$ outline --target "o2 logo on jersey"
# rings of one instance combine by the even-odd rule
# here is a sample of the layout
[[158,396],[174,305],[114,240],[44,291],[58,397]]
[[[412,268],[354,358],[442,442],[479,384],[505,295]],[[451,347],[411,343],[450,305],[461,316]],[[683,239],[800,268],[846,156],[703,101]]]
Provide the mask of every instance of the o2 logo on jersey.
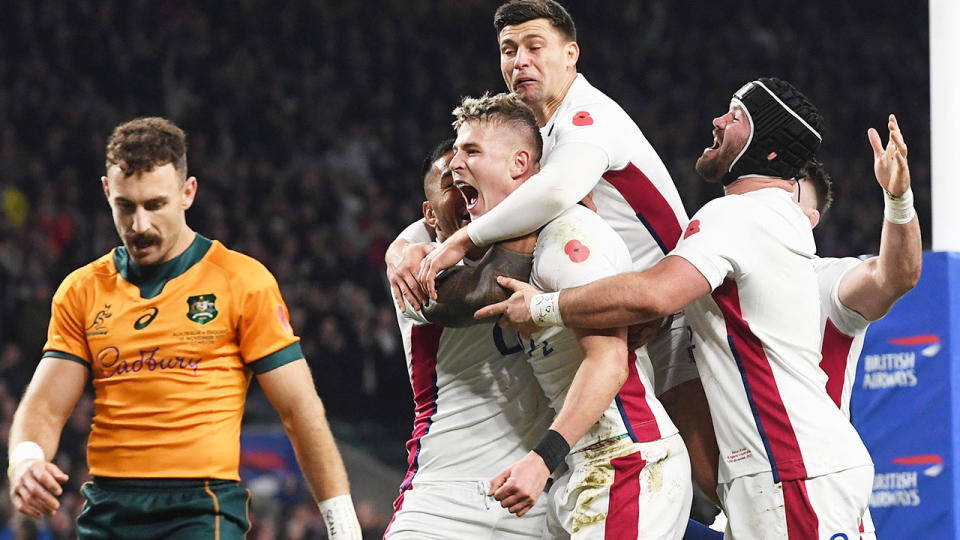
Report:
[[830,537],[830,540],[849,540],[848,536],[846,534],[842,533],[837,533]]
[[134,323],[134,330],[142,330],[148,326],[154,319],[158,313],[158,308],[154,306],[149,308],[148,308],[147,312],[141,315]]

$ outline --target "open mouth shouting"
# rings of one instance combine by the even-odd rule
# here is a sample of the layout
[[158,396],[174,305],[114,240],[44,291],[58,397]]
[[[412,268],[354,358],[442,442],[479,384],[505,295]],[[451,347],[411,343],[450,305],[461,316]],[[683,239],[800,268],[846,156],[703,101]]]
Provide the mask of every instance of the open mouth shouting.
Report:
[[473,209],[477,205],[479,198],[478,190],[466,182],[461,180],[455,181],[455,186],[462,194],[466,203],[466,209],[469,211]]
[[713,141],[712,145],[704,149],[704,153],[718,150],[722,143],[723,137],[723,130],[715,128],[713,131]]

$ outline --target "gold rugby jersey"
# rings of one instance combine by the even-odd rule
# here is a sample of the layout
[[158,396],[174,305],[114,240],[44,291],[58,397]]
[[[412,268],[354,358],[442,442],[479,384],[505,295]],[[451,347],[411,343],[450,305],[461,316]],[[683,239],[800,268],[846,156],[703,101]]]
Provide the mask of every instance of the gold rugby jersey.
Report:
[[276,279],[261,263],[198,234],[189,248],[174,260],[152,267],[135,265],[122,246],[68,275],[54,296],[44,356],[82,362],[90,368],[95,392],[95,412],[87,449],[90,472],[93,476],[147,478],[212,478],[238,480],[239,436],[246,393],[253,373],[262,373],[303,357],[298,337],[294,335]]

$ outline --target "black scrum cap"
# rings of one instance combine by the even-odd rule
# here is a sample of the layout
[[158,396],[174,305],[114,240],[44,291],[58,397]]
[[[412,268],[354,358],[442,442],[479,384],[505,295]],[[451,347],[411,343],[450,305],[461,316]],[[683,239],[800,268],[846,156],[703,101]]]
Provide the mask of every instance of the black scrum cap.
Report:
[[814,156],[820,145],[822,138],[819,132],[822,118],[817,110],[807,98],[788,82],[774,78],[762,78],[746,84],[734,94],[732,101],[742,106],[750,120],[751,128],[750,138],[744,148],[734,160],[728,172],[723,179],[723,184],[728,185],[740,177],[749,176],[761,176],[792,179],[796,177],[801,167]]

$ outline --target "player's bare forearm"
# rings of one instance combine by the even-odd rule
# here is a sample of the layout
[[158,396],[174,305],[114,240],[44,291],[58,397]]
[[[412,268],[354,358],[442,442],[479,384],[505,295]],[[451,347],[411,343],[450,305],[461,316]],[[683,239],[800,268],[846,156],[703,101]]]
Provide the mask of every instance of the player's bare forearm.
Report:
[[322,403],[318,398],[312,406],[298,411],[283,422],[285,430],[290,438],[302,471],[310,486],[316,500],[320,501],[350,493],[348,478],[343,460],[329,426]]
[[628,376],[628,356],[625,328],[600,330],[575,330],[579,342],[585,353],[584,359],[574,376],[561,408],[550,428],[564,436],[571,448],[595,424],[613,400]]
[[505,276],[524,281],[528,280],[532,265],[532,245],[529,246],[529,252],[519,252],[497,243],[488,251],[477,265],[454,267],[442,273],[437,279],[437,301],[431,303],[422,310],[423,314],[430,322],[448,327],[462,327],[489,321],[473,319],[473,315],[476,310],[486,305],[502,301],[508,297],[508,291],[496,283],[496,276]]
[[899,299],[916,285],[920,277],[922,266],[922,246],[918,219],[914,217],[908,224],[895,224],[884,219],[879,256],[862,262],[845,274],[839,288],[839,300],[847,307],[858,312],[869,321],[877,320],[886,314]]
[[909,223],[900,225],[884,220],[883,230],[881,235],[880,264],[882,275],[882,281],[898,298],[913,288],[918,283],[922,268],[922,242],[919,221],[916,215]]
[[278,412],[285,430],[292,443],[298,462],[316,500],[320,501],[350,493],[349,484],[345,467],[325,415],[325,409],[313,386],[312,377],[305,361],[301,359],[259,375],[258,380],[265,393]]
[[24,441],[31,441],[40,445],[47,457],[51,458],[56,452],[63,426],[82,394],[88,374],[86,366],[73,361],[56,358],[46,358],[41,360],[19,406],[14,415],[10,430],[9,449]]
[[691,302],[709,293],[711,289],[709,282],[692,264],[682,257],[669,255],[651,268],[641,272],[631,272],[608,277],[580,287],[562,290],[559,297],[559,309],[565,326],[577,328],[606,328],[625,327],[666,317],[683,308]]
[[22,400],[15,413],[10,429],[8,450],[11,454],[10,493],[12,504],[19,511],[36,519],[59,510],[58,496],[62,494],[61,484],[68,480],[68,476],[49,460],[55,455],[63,426],[82,394],[88,374],[86,366],[73,361],[56,358],[46,358],[41,360]]

